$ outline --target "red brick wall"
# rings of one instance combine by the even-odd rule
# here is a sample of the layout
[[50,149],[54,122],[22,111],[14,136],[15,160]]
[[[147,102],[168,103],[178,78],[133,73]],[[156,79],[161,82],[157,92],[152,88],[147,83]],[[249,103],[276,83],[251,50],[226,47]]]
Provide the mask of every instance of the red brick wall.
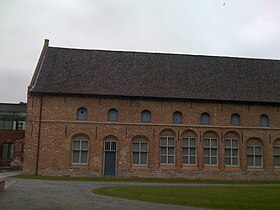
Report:
[[[116,139],[118,145],[117,154],[117,176],[129,176],[175,178],[204,179],[280,179],[280,169],[274,168],[272,149],[274,140],[280,139],[280,112],[279,107],[271,106],[247,105],[212,103],[192,103],[188,102],[141,100],[70,97],[58,97],[44,96],[42,103],[42,115],[40,139],[39,165],[38,172],[43,175],[99,176],[103,176],[103,144],[107,137],[112,136]],[[36,170],[36,163],[39,120],[41,97],[32,95],[28,100],[28,109],[24,169],[25,173],[34,174]],[[167,129],[176,136],[176,160],[174,165],[160,165],[160,151],[159,140],[162,132]],[[73,137],[79,134],[89,136],[89,160],[87,165],[79,165],[71,164],[71,148]],[[193,166],[182,165],[181,137],[191,132],[197,137],[197,165]],[[251,139],[258,139],[263,143],[263,168],[248,168],[246,161],[246,142]],[[236,167],[226,167],[224,159],[224,137],[239,136],[239,151],[240,165]],[[133,166],[131,158],[132,150],[132,141],[138,136],[144,137],[148,142],[148,166]],[[203,137],[208,137],[217,136],[219,149],[217,166],[205,166],[203,158]],[[76,112],[79,107],[85,107],[88,112],[88,120],[84,122],[76,121]],[[140,123],[140,115],[142,110],[150,110],[152,114],[152,123],[146,124]],[[116,123],[108,123],[108,111],[112,108],[117,108],[120,120]],[[200,126],[200,116],[201,112],[208,112],[211,116],[211,126]],[[172,113],[179,110],[183,115],[183,124],[179,125],[172,124]],[[259,116],[266,113],[269,117],[270,128],[259,128]],[[235,127],[230,126],[230,118],[232,113],[239,113],[241,120],[241,126]]]

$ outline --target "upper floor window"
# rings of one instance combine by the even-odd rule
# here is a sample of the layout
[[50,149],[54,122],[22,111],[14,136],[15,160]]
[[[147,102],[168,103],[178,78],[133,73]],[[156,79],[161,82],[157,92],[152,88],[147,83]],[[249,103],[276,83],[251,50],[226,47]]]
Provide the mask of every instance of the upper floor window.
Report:
[[149,110],[145,110],[141,112],[141,122],[144,123],[150,123],[151,121],[151,112]]
[[210,115],[209,114],[205,112],[206,113],[202,113],[201,116],[201,125],[210,125]]
[[260,126],[263,127],[269,127],[269,119],[267,115],[264,114],[260,116]]
[[110,109],[108,113],[108,121],[111,122],[117,122],[118,120],[118,111],[115,109]]
[[231,125],[234,126],[240,126],[240,116],[237,114],[232,114],[231,117]]
[[26,113],[22,112],[0,112],[0,130],[25,130],[25,125]]
[[178,111],[177,111],[173,113],[173,123],[176,124],[182,124],[182,113]]
[[87,120],[87,110],[84,108],[79,108],[77,111],[77,120]]

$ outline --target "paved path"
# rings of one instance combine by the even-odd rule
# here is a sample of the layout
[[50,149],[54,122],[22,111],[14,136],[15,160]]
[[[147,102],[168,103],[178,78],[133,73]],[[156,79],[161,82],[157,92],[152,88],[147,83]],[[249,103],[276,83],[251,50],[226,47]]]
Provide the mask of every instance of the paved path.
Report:
[[145,202],[121,199],[103,196],[93,194],[91,190],[96,187],[109,186],[125,186],[144,185],[140,183],[118,183],[90,182],[56,181],[37,180],[17,179],[17,182],[7,189],[7,190],[0,192],[0,209],[3,210],[78,210],[87,210],[91,209],[102,210],[106,209],[121,210],[156,210],[160,209],[175,210],[194,210],[199,208],[190,208],[179,206],[167,205]]

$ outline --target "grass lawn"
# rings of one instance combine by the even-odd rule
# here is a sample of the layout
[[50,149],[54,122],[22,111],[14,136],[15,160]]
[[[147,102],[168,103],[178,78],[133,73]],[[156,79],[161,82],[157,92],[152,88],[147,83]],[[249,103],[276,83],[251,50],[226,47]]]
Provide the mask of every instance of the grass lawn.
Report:
[[166,204],[183,205],[197,207],[224,209],[253,210],[251,209],[257,210],[280,209],[280,187],[263,187],[259,186],[255,187],[252,186],[248,187],[137,187],[114,187],[98,188],[93,190],[94,193],[103,195],[129,199],[147,201]]

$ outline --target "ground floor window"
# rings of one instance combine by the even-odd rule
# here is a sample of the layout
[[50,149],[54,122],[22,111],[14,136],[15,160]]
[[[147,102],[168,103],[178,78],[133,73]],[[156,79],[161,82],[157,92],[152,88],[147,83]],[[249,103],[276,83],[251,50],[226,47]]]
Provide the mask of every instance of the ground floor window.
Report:
[[262,167],[263,158],[262,151],[262,146],[260,145],[247,145],[247,166],[250,167]]
[[204,164],[207,165],[217,165],[218,153],[218,148],[217,139],[215,138],[204,138]]
[[147,165],[147,142],[145,141],[134,141],[133,144],[132,148],[133,164],[136,165]]
[[183,164],[193,165],[196,164],[196,138],[192,137],[186,137],[182,138],[182,148]]
[[2,153],[1,158],[3,160],[13,160],[14,156],[14,145],[11,143],[5,143],[3,144],[2,145],[2,151],[1,155]]
[[160,163],[163,164],[174,164],[175,162],[175,137],[160,137]]
[[72,163],[76,163],[81,164],[81,163],[83,164],[88,163],[88,148],[89,150],[88,140],[82,139],[75,139],[73,140],[72,149]]
[[280,145],[276,145],[278,146],[274,146],[273,148],[274,162],[274,167],[280,167]]
[[236,139],[225,139],[225,164],[228,166],[238,166],[239,164],[239,149],[238,140]]

